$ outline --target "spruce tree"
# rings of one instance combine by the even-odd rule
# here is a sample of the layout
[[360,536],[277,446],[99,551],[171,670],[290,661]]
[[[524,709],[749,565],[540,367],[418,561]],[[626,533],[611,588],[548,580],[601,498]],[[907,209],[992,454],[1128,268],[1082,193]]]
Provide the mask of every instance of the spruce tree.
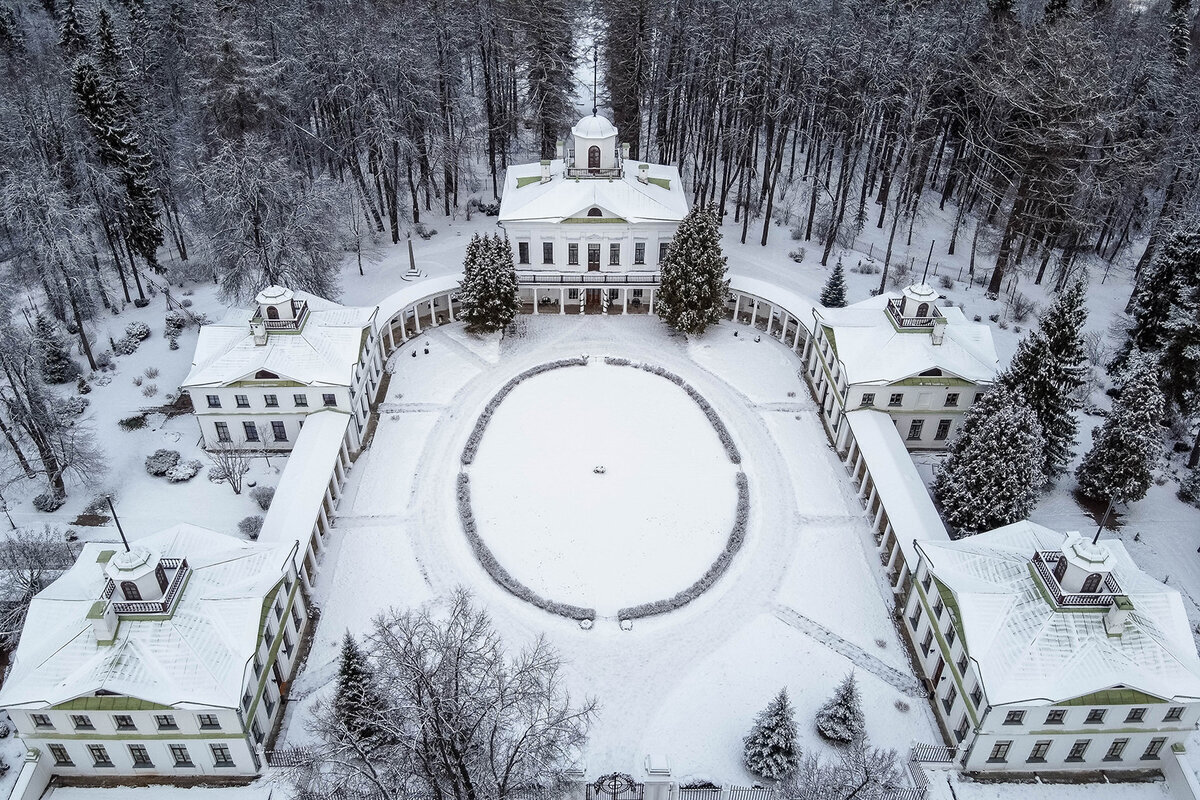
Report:
[[1153,466],[1161,451],[1161,423],[1165,410],[1165,400],[1158,383],[1158,368],[1153,358],[1136,352],[1128,360],[1120,391],[1109,416],[1092,434],[1093,446],[1085,456],[1076,472],[1081,491],[1087,496],[1101,500],[1124,503],[1140,500],[1145,496],[1151,484]]
[[821,736],[832,741],[844,743],[853,741],[864,733],[865,721],[855,677],[853,671],[844,678],[831,698],[820,710],[816,717],[816,727]]
[[998,384],[967,412],[963,425],[950,445],[948,457],[936,471],[934,491],[948,523],[965,532],[979,532],[1014,522],[1027,516],[1035,503],[1045,477],[1041,467],[1043,447],[1041,430],[1035,414],[1016,394],[1002,384]]
[[800,754],[797,744],[797,732],[794,713],[785,688],[757,716],[750,732],[744,739],[744,763],[747,769],[758,776],[772,780],[779,780],[791,771],[798,762]]
[[846,306],[846,287],[842,261],[840,257],[833,270],[820,295],[820,303],[827,308],[841,308]]
[[68,0],[61,17],[59,42],[68,58],[73,58],[83,53],[88,49],[89,43],[87,34],[80,20],[74,0]]
[[379,696],[373,685],[374,677],[365,656],[349,632],[344,637],[341,651],[336,693],[333,700],[333,711],[342,728],[357,739],[364,740],[376,737],[379,731],[375,721],[381,709]]
[[80,370],[70,356],[69,350],[55,322],[44,314],[38,313],[35,323],[35,333],[40,360],[40,370],[43,378],[47,383],[60,384],[73,380]]
[[717,217],[711,209],[697,205],[692,208],[679,226],[665,258],[660,265],[660,286],[655,295],[655,308],[658,315],[674,330],[689,334],[700,334],[711,324],[716,324],[723,316],[729,285],[726,279],[726,258],[722,253]]
[[477,234],[469,243],[464,261],[464,277],[459,294],[462,305],[461,316],[466,323],[467,330],[476,333],[490,333],[502,329],[512,322],[520,308],[519,292],[511,248],[507,238],[501,239],[499,235],[481,236]]

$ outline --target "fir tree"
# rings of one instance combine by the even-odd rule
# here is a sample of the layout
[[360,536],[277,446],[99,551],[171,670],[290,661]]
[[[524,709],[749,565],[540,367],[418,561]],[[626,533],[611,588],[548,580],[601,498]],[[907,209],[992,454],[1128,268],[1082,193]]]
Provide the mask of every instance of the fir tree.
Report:
[[85,52],[90,47],[87,35],[80,20],[74,0],[68,0],[61,17],[59,42],[68,58],[74,58]]
[[820,295],[820,303],[827,308],[841,308],[846,306],[846,287],[842,261],[840,257],[833,270]]
[[364,654],[348,631],[344,636],[340,659],[337,687],[333,702],[333,712],[342,728],[357,739],[364,740],[376,737],[379,732],[374,720],[381,710],[379,697],[373,685],[374,677]]
[[978,532],[1014,522],[1027,516],[1034,506],[1039,488],[1045,481],[1041,466],[1043,447],[1041,430],[1035,414],[1014,392],[1000,383],[970,408],[958,433],[950,445],[948,457],[936,472],[934,492],[950,524],[964,531]]
[[1152,481],[1152,469],[1161,449],[1161,423],[1165,409],[1165,400],[1158,383],[1156,363],[1151,357],[1135,352],[1128,360],[1120,391],[1112,410],[1101,426],[1093,431],[1093,445],[1075,473],[1081,490],[1086,496],[1107,501],[1126,503],[1142,499],[1146,494]]
[[744,739],[744,763],[747,769],[758,776],[772,780],[780,780],[797,765],[800,754],[796,743],[797,733],[793,710],[785,688],[781,690],[765,709],[758,714],[750,732]]
[[519,292],[511,248],[507,238],[501,239],[499,235],[481,236],[476,234],[469,243],[464,261],[464,277],[459,294],[462,305],[461,316],[466,323],[466,330],[477,333],[490,333],[502,329],[512,322],[520,308]]
[[1200,233],[1176,231],[1167,238],[1157,255],[1153,267],[1143,275],[1134,297],[1133,311],[1134,325],[1130,333],[1130,347],[1149,352],[1158,349],[1165,337],[1167,324],[1172,316],[1172,308],[1180,289],[1200,283]]
[[79,371],[78,367],[70,356],[69,350],[54,321],[39,312],[35,324],[35,333],[40,360],[40,370],[43,378],[47,383],[60,384],[68,382],[75,378]]
[[865,720],[854,673],[852,672],[844,678],[831,698],[820,710],[816,717],[816,726],[819,733],[826,739],[844,743],[853,741],[863,734],[865,727]]
[[718,220],[711,209],[697,205],[692,208],[679,226],[660,268],[661,284],[655,295],[656,313],[674,330],[689,334],[700,334],[711,324],[715,324],[723,317],[729,284],[726,278],[726,258],[722,253]]

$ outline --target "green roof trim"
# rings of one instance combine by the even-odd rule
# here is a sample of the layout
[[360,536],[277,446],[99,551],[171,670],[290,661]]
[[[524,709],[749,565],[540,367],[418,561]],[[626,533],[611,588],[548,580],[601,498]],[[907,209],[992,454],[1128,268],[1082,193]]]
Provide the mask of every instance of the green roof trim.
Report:
[[655,177],[648,177],[647,179],[648,183],[654,184],[669,191],[670,189],[670,179]]
[[961,378],[950,376],[932,376],[928,377],[909,377],[889,384],[895,386],[948,386],[967,387],[976,386],[976,383]]
[[1128,611],[1134,611],[1134,605],[1128,597],[1124,595],[1120,595],[1115,600],[1115,605],[1119,610]]
[[241,380],[225,384],[225,387],[236,388],[247,387],[270,388],[307,388],[306,384],[290,380],[257,380],[249,379],[247,380]]
[[837,347],[835,334],[833,328],[826,324],[822,324],[826,339],[827,339],[834,354],[837,355]]
[[116,551],[114,550],[103,550],[98,553],[96,560],[96,563],[106,563],[115,555]]
[[1057,703],[1056,705],[1067,706],[1127,705],[1160,704],[1169,702],[1168,700],[1148,694],[1139,690],[1127,688],[1112,688],[1095,692]]
[[81,697],[52,706],[52,710],[69,711],[137,711],[170,710],[171,706],[154,703],[134,697],[122,695],[103,695],[105,696]]
[[962,623],[958,604],[955,596],[952,591],[935,576],[933,579],[943,603],[950,613],[954,624],[956,628],[960,633],[960,638],[964,652],[970,653],[965,633],[965,629]]
[[574,218],[564,218],[563,223],[625,223],[628,221],[618,217],[611,218],[595,217],[576,217]]
[[518,177],[516,185],[518,189],[528,185],[541,182],[541,175],[536,176],[530,176]]
[[90,620],[103,618],[104,614],[104,611],[107,605],[105,601],[99,600],[94,602],[87,613],[86,618]]

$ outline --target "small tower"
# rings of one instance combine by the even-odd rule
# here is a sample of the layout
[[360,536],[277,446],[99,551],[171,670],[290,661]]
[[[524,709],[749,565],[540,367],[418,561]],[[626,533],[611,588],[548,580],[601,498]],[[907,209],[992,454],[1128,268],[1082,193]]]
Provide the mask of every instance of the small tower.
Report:
[[293,291],[276,285],[272,285],[261,291],[254,300],[258,305],[258,314],[262,319],[272,321],[296,321],[297,311]]
[[130,550],[114,554],[105,566],[105,575],[115,583],[114,597],[124,601],[157,601],[162,599],[168,587],[168,581],[159,555],[143,547],[135,547]]
[[1107,580],[1115,565],[1115,561],[1108,548],[1102,543],[1093,543],[1081,537],[1078,532],[1069,532],[1063,544],[1063,556],[1055,566],[1054,575],[1064,593],[1079,594],[1104,593]]
[[617,129],[606,118],[596,115],[591,115],[580,120],[572,130],[574,142],[574,167],[578,170],[599,170],[610,171],[620,169],[616,152],[617,144]]
[[928,284],[913,284],[904,289],[901,297],[899,310],[901,318],[905,319],[920,318],[929,318],[937,315],[935,304],[937,299],[937,293]]

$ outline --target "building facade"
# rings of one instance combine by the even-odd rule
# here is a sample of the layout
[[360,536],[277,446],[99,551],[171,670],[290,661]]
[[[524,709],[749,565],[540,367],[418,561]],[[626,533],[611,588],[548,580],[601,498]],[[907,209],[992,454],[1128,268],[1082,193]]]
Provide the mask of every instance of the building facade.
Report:
[[989,326],[967,321],[958,307],[938,307],[936,291],[925,285],[913,285],[898,296],[881,295],[841,309],[814,308],[813,343],[807,356],[806,375],[832,439],[836,439],[848,410],[874,407],[891,416],[908,449],[944,449],[967,411],[993,381],[998,371],[998,361]]
[[1183,745],[1200,720],[1200,664],[1180,594],[1138,569],[1119,541],[1092,542],[1073,533],[1065,535],[1026,521],[956,541],[916,541],[919,558],[904,608],[904,629],[915,651],[947,743],[958,748],[958,764],[968,772],[1062,772],[1158,769],[1173,745]]
[[594,115],[583,118],[572,130],[571,147],[560,141],[557,159],[511,166],[506,175],[498,220],[513,248],[523,302],[534,313],[600,312],[604,311],[651,312],[660,264],[679,224],[689,209],[677,168],[628,160],[628,145],[618,145],[618,131],[607,119]]
[[348,308],[320,298],[273,285],[258,295],[253,311],[235,311],[220,322],[201,327],[191,370],[182,387],[191,397],[205,447],[233,446],[266,450],[291,450],[306,416],[320,409],[335,409],[351,413],[350,443],[356,449],[361,446],[371,408],[383,374],[382,348],[376,324],[376,308]]
[[184,523],[143,539],[128,551],[101,543],[85,543],[76,564],[32,601],[10,674],[0,694],[0,702],[32,756],[47,762],[52,775],[100,778],[117,775],[150,775],[184,778],[257,774],[263,766],[260,750],[278,719],[309,617],[296,572],[297,543],[258,545]]

